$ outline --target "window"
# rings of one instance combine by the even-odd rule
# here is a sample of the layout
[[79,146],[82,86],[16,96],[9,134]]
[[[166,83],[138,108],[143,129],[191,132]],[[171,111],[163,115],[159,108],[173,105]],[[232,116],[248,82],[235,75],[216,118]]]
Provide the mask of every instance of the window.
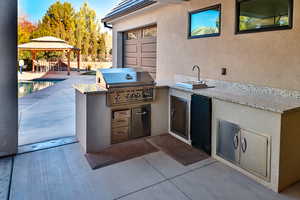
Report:
[[143,31],[143,38],[151,37],[153,37],[151,38],[156,37],[157,32],[157,28],[155,27],[150,27],[148,28],[144,28]]
[[267,31],[285,29],[292,29],[292,22],[293,0],[237,0],[237,4],[236,9],[237,9],[236,26],[236,33],[246,33],[262,31]]
[[218,5],[202,9],[195,11],[189,13],[189,36],[188,34],[189,39],[205,37],[218,36],[220,35],[221,17],[221,5]]

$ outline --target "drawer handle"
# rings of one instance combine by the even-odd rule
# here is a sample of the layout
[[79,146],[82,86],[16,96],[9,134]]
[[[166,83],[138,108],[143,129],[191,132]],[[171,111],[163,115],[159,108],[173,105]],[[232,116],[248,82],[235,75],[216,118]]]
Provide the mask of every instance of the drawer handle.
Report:
[[175,114],[175,110],[172,110],[171,113],[171,119],[174,119]]
[[127,120],[117,120],[117,122],[120,122],[118,123],[123,122],[127,122]]
[[242,144],[241,148],[242,148],[243,153],[245,153],[247,149],[247,141],[244,137]]
[[148,113],[146,112],[137,112],[136,115],[146,115]]
[[235,149],[238,149],[239,143],[239,139],[238,135],[235,135],[233,140],[233,144]]

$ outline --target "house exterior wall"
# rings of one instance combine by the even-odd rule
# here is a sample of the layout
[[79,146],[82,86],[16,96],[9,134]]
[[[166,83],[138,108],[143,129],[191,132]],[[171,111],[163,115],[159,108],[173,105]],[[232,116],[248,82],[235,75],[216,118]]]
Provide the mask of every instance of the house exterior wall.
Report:
[[[157,38],[157,80],[173,79],[174,74],[179,74],[197,76],[192,71],[192,66],[196,64],[201,67],[201,77],[206,78],[245,83],[252,83],[258,85],[289,89],[300,90],[300,13],[295,11],[300,10],[300,1],[294,1],[294,20],[293,29],[286,30],[235,35],[235,0],[193,0],[182,3],[165,5],[155,9],[150,9],[134,15],[113,22],[113,66],[117,66],[117,33],[123,31],[151,24],[157,24],[158,29]],[[221,36],[216,37],[193,39],[187,39],[188,31],[188,12],[213,5],[222,3]],[[221,68],[226,67],[229,73],[225,76],[221,76]]]

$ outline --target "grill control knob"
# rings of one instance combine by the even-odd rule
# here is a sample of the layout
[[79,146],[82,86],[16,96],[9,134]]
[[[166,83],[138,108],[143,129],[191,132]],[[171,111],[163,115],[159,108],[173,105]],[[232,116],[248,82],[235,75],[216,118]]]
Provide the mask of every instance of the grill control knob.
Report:
[[115,102],[118,103],[120,100],[121,99],[119,95],[118,95],[114,97]]

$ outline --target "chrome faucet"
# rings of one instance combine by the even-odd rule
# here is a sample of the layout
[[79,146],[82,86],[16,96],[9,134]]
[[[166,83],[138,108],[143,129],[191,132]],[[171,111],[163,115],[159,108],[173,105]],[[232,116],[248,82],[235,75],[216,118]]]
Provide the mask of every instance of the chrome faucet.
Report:
[[200,80],[200,67],[198,65],[194,65],[196,66],[193,66],[192,70],[195,71],[196,68],[198,71],[198,82],[202,82]]

